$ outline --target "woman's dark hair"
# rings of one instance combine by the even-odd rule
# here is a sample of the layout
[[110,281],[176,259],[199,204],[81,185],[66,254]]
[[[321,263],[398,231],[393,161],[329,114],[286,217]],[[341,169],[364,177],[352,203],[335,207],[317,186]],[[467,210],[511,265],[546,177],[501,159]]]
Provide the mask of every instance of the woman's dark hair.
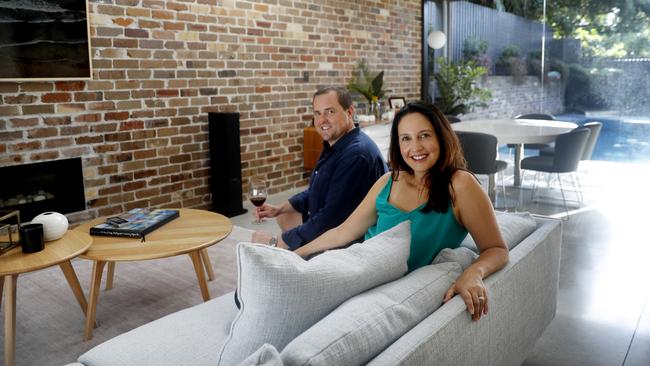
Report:
[[426,187],[428,191],[428,200],[422,212],[434,211],[440,213],[445,213],[448,209],[452,191],[451,178],[456,171],[466,169],[466,164],[459,141],[450,124],[441,111],[431,104],[423,101],[415,101],[407,104],[396,113],[391,129],[389,156],[393,180],[397,180],[401,170],[413,175],[413,169],[406,163],[401,155],[398,132],[398,125],[403,117],[412,113],[418,113],[424,116],[431,124],[436,136],[439,146],[439,157],[435,164],[429,169],[426,179]]

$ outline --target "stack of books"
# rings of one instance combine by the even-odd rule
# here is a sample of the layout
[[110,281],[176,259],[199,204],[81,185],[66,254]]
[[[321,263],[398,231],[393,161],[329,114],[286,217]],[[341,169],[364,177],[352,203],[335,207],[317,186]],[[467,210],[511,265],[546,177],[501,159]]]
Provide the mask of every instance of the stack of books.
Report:
[[103,223],[90,228],[90,235],[107,236],[117,236],[124,237],[143,238],[147,234],[176,218],[179,217],[179,210],[162,209],[152,210],[138,208],[129,211],[122,215],[110,217]]

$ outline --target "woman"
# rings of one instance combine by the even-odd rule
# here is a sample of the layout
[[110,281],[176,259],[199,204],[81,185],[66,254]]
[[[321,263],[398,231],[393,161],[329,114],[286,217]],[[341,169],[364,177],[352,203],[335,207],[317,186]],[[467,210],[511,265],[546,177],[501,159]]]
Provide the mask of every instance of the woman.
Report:
[[342,246],[364,235],[366,239],[385,231],[405,220],[411,220],[411,245],[408,263],[409,271],[431,263],[436,254],[445,247],[457,248],[469,231],[475,241],[480,252],[479,258],[465,270],[444,296],[443,302],[449,301],[456,293],[461,295],[474,321],[488,312],[488,298],[483,279],[506,265],[508,258],[508,251],[501,236],[491,204],[486,194],[474,176],[465,169],[465,163],[459,141],[442,113],[432,105],[422,102],[412,102],[403,107],[395,116],[391,130],[389,154],[392,172],[383,176],[376,182],[362,202],[345,222],[295,251],[299,255],[306,257],[317,252]]

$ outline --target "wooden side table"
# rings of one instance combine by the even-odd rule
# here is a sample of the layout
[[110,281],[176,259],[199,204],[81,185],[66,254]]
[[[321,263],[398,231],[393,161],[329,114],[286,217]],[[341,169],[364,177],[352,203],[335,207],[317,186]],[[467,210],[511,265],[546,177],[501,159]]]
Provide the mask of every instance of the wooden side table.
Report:
[[[87,252],[83,254],[80,258],[94,260],[86,321],[84,340],[91,340],[94,325],[102,275],[104,266],[108,263],[109,267],[108,283],[110,279],[111,265],[121,261],[139,261],[165,258],[185,254],[189,255],[195,270],[204,301],[210,300],[202,259],[206,260],[207,254],[202,258],[201,252],[222,240],[232,232],[233,225],[228,218],[220,214],[208,211],[195,209],[179,209],[180,216],[145,236],[145,241],[135,238],[104,236],[93,236],[93,242]],[[104,222],[106,217],[96,219],[81,225],[74,230],[88,234],[91,227]],[[212,267],[206,263],[206,269]]]
[[77,301],[85,315],[87,307],[87,303],[75,272],[69,260],[84,252],[90,247],[92,240],[91,235],[81,232],[69,230],[62,238],[45,243],[45,248],[40,252],[28,254],[23,254],[20,246],[0,256],[0,301],[2,300],[3,288],[6,295],[4,306],[4,340],[5,366],[13,366],[15,362],[16,295],[18,274],[30,272],[42,269],[58,264],[62,271]]

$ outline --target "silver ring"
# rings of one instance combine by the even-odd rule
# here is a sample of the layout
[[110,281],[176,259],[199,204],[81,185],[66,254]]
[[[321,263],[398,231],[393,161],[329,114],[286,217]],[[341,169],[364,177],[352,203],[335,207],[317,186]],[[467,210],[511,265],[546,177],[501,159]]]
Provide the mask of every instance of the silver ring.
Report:
[[480,301],[484,301],[485,299],[485,297],[478,297],[479,302]]

